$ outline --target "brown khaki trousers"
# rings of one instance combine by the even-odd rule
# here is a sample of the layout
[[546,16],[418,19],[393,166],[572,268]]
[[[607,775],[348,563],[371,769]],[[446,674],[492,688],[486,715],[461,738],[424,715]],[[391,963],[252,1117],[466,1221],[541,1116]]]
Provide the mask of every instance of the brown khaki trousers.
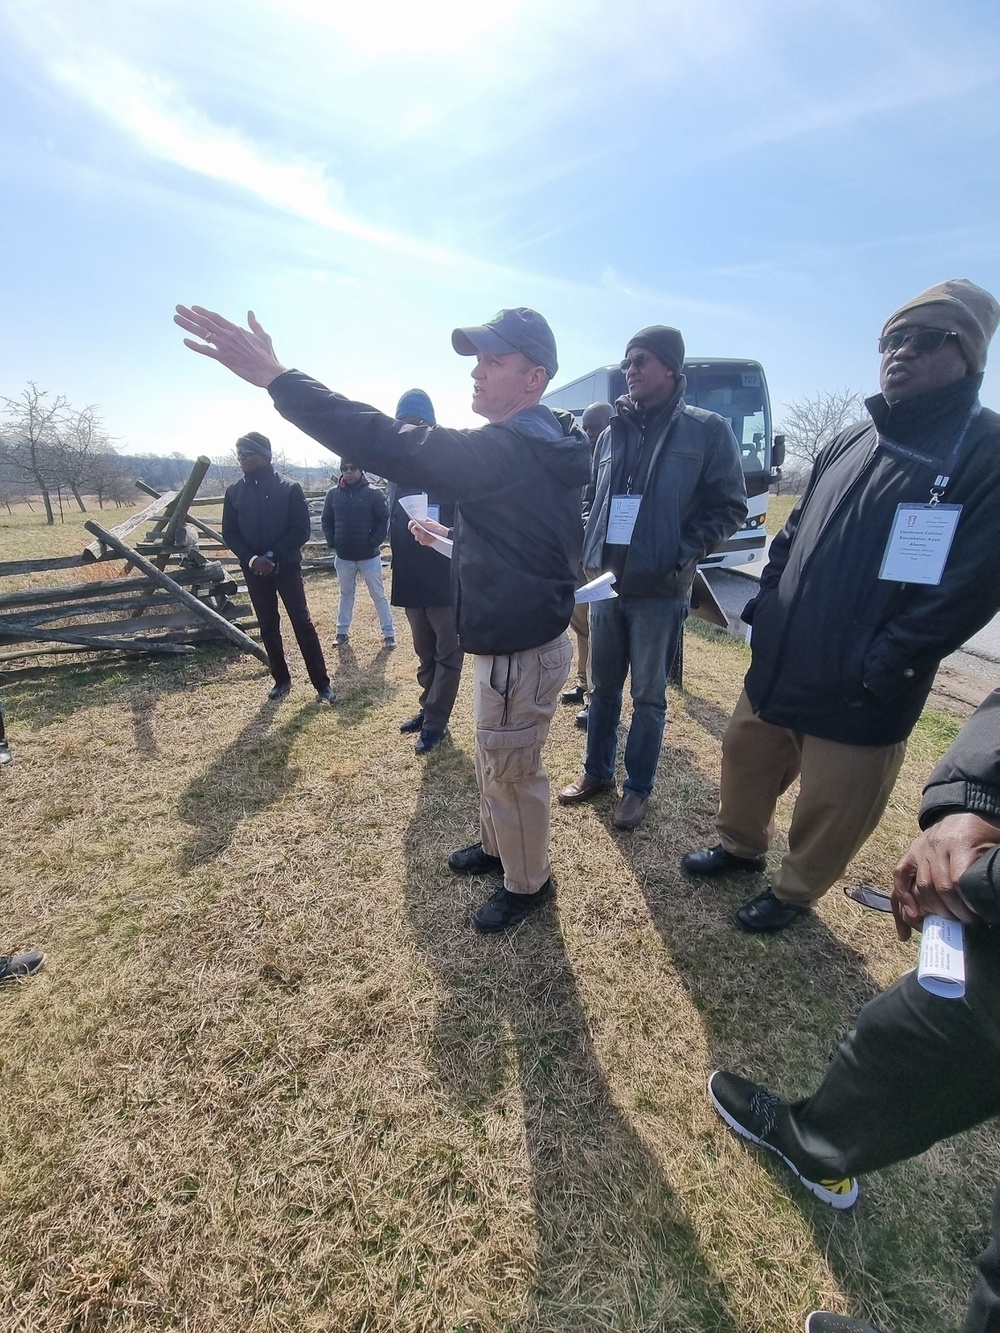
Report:
[[577,641],[577,683],[589,695],[591,688],[589,672],[589,606],[585,603],[575,604],[570,624]]
[[480,796],[481,842],[485,853],[502,858],[505,887],[512,893],[535,893],[550,877],[549,844],[549,780],[540,756],[573,656],[567,634],[537,648],[505,656],[474,656],[474,716],[476,732],[475,764]]
[[888,802],[906,751],[906,742],[877,747],[844,744],[821,739],[766,723],[756,716],[744,691],[724,734],[719,812],[715,823],[723,846],[737,857],[763,856],[771,842],[776,801],[797,777],[801,778],[788,835],[789,848],[772,879],[773,892],[779,900],[804,906],[818,899],[835,883],[878,824]]

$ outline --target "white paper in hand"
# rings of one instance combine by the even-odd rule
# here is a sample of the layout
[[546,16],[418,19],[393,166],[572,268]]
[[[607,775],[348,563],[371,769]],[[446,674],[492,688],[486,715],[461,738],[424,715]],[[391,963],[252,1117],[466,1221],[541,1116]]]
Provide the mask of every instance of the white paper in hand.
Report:
[[576,590],[575,599],[576,604],[583,604],[616,598],[617,594],[611,587],[616,575],[610,571],[600,575],[595,579]]
[[407,514],[410,519],[421,522],[428,517],[428,493],[419,493],[399,498],[398,502]]
[[942,998],[960,999],[965,995],[964,929],[960,922],[933,915],[923,919],[917,974],[919,984],[927,991]]

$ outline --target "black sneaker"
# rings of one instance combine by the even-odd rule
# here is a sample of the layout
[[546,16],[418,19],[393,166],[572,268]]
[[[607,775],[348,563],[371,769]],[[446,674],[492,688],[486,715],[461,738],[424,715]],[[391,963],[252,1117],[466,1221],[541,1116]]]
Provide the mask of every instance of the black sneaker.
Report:
[[9,956],[0,956],[0,982],[11,980],[19,980],[36,972],[45,963],[46,955],[40,951],[28,951]]
[[448,868],[455,874],[481,874],[502,873],[503,869],[501,858],[485,853],[481,841],[454,852],[448,858]]
[[769,1139],[773,1135],[778,1113],[789,1104],[758,1085],[729,1072],[719,1070],[713,1073],[708,1082],[709,1097],[722,1119],[739,1135],[775,1154],[814,1195],[835,1209],[844,1210],[851,1207],[858,1197],[858,1182],[850,1177],[839,1179],[830,1178],[810,1179]]
[[575,726],[579,729],[586,731],[588,727],[589,715],[589,705],[585,705],[577,714],[574,720]]
[[6,740],[0,740],[0,765],[12,763],[13,757],[9,744]]
[[879,1333],[876,1329],[865,1321],[823,1310],[816,1310],[808,1315],[805,1322],[806,1333]]
[[448,732],[422,729],[414,748],[417,755],[423,755],[440,746]]
[[333,705],[336,701],[337,697],[331,686],[328,683],[325,687],[317,692],[317,702]]
[[500,933],[515,926],[552,897],[550,877],[538,891],[530,894],[514,894],[501,886],[473,915],[473,924],[476,930],[482,933]]
[[404,734],[417,733],[423,729],[424,715],[423,710],[399,725],[399,731]]
[[560,697],[560,702],[564,705],[580,705],[584,703],[586,699],[586,691],[584,686],[578,683],[571,688],[563,692]]
[[291,686],[291,681],[283,681],[275,684],[270,690],[267,697],[272,701],[278,701],[290,694]]

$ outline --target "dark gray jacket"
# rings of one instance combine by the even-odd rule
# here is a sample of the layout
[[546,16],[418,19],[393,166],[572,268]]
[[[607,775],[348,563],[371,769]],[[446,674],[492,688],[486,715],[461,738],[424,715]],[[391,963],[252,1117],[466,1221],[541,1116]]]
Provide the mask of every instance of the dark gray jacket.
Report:
[[[984,409],[969,431],[944,502],[962,504],[962,513],[941,582],[935,586],[887,582],[877,577],[898,503],[927,501],[933,481],[976,401],[981,376],[889,406],[880,393],[866,402],[873,421],[844,430],[819,456],[805,493],[772,545],[758,593],[742,614],[752,626],[752,661],[744,684],[753,709],[769,723],[841,743],[886,746],[907,738],[923,707],[939,664],[1000,610],[1000,416]],[[937,461],[929,465],[903,456],[878,441],[878,435]]]
[[[1000,690],[995,690],[971,717],[932,773],[925,788],[919,815],[920,826],[925,829],[948,814],[973,813],[1000,826]],[[958,881],[959,889],[971,908],[988,923],[1000,925],[1000,848],[994,848],[980,857]]]
[[322,526],[327,543],[341,560],[357,562],[373,559],[386,539],[388,527],[388,512],[386,496],[363,477],[359,482],[349,485],[340,483],[328,491],[322,516]]
[[[662,411],[646,417],[626,397],[618,400],[615,414],[596,446],[593,468],[593,498],[587,519],[583,557],[586,579],[591,580],[607,570],[624,567],[615,589],[621,594],[643,597],[688,598],[698,562],[734,532],[747,515],[746,491],[737,443],[728,422],[717,414],[684,405],[682,378],[676,396]],[[633,489],[642,496],[630,545],[626,549],[606,546],[611,495],[623,493],[626,451],[641,459],[641,485]]]
[[452,568],[452,592],[461,647],[468,653],[507,655],[548,643],[566,629],[572,612],[582,538],[580,496],[589,471],[589,444],[567,413],[555,414],[540,404],[517,413],[507,421],[469,430],[405,425],[366,405],[348,400],[297,371],[284,372],[268,388],[278,411],[317,441],[400,485],[417,487],[457,505]]

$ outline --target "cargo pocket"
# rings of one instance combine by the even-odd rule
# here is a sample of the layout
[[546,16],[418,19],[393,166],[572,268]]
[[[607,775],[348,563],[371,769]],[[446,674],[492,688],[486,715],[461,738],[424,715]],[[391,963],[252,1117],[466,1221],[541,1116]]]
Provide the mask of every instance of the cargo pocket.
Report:
[[538,657],[539,673],[535,699],[535,704],[547,713],[554,709],[557,696],[568,676],[573,654],[571,646],[567,638],[557,646],[540,653]]
[[539,768],[542,742],[541,727],[536,724],[529,727],[512,730],[495,730],[479,728],[477,735],[484,773],[491,781],[507,783],[519,782],[534,776]]

